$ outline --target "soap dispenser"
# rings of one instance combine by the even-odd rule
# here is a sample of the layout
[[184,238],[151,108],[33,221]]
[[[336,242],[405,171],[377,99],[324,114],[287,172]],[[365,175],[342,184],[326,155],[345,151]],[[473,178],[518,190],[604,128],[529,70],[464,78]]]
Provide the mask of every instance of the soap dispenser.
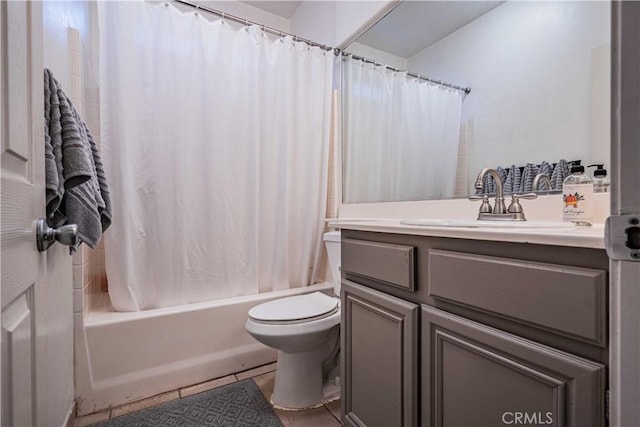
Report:
[[584,174],[585,169],[580,160],[571,162],[571,173],[563,182],[563,221],[572,222],[579,226],[591,226],[593,222],[592,203],[594,188],[593,181],[589,176]]
[[593,189],[594,193],[605,193],[609,191],[610,184],[610,180],[607,176],[607,172],[604,168],[604,164],[593,164],[588,167],[596,167],[596,168],[593,174]]

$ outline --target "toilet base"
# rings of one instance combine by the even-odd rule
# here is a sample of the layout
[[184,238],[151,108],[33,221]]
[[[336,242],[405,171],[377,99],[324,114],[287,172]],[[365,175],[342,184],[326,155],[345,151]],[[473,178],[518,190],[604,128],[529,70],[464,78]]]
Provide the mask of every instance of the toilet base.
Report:
[[273,395],[271,401],[274,407],[287,410],[296,410],[307,409],[322,406],[324,402],[322,370],[322,358],[327,356],[325,346],[320,346],[311,351],[296,353],[287,353],[279,351]]
[[324,383],[323,388],[323,403],[326,404],[334,401],[340,399],[341,395],[340,377],[338,377],[329,379]]
[[323,385],[323,397],[322,401],[315,405],[307,407],[299,408],[283,407],[278,405],[273,402],[273,399],[270,400],[270,403],[274,408],[287,411],[300,411],[317,408],[340,399],[341,397],[340,377],[337,377],[326,380]]

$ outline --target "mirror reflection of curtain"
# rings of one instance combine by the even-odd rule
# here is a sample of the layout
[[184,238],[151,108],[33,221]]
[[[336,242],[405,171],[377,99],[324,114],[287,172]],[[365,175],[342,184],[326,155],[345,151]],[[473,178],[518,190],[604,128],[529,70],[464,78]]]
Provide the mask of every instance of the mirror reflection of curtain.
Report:
[[453,196],[455,191],[458,147],[462,102],[462,92],[408,77],[406,73],[392,71],[383,66],[378,66],[348,57],[343,60],[344,126],[344,203],[435,199]]
[[102,147],[112,192],[115,220],[105,237],[106,263],[111,301],[117,311],[133,311],[305,286],[313,282],[319,271],[326,204],[332,82],[334,55],[288,38],[272,40],[256,27],[242,27],[193,12],[183,13],[172,4],[139,2],[99,2]]

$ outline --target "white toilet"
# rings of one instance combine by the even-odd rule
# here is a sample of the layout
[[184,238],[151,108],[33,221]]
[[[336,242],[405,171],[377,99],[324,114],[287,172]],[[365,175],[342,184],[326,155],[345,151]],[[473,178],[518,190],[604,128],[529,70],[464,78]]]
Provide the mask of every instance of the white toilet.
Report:
[[328,254],[334,286],[334,296],[328,296],[319,292],[278,299],[261,304],[251,309],[245,326],[247,331],[257,340],[266,345],[279,350],[274,390],[271,401],[274,406],[284,409],[301,409],[319,406],[325,402],[339,397],[339,366],[337,362],[339,358],[340,290],[340,231],[324,233],[324,239]]

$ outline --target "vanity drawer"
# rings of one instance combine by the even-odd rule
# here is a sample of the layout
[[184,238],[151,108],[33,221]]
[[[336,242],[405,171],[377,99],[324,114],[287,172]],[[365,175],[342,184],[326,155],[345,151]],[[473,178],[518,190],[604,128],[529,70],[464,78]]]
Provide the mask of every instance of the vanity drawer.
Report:
[[432,298],[486,312],[534,327],[551,331],[606,348],[606,294],[607,272],[602,270],[520,260],[440,250],[430,249],[428,253],[428,294]]
[[393,286],[407,290],[414,291],[416,287],[415,270],[415,248],[411,246],[343,238],[341,247],[342,255],[341,266],[342,270],[349,273],[378,281]]

